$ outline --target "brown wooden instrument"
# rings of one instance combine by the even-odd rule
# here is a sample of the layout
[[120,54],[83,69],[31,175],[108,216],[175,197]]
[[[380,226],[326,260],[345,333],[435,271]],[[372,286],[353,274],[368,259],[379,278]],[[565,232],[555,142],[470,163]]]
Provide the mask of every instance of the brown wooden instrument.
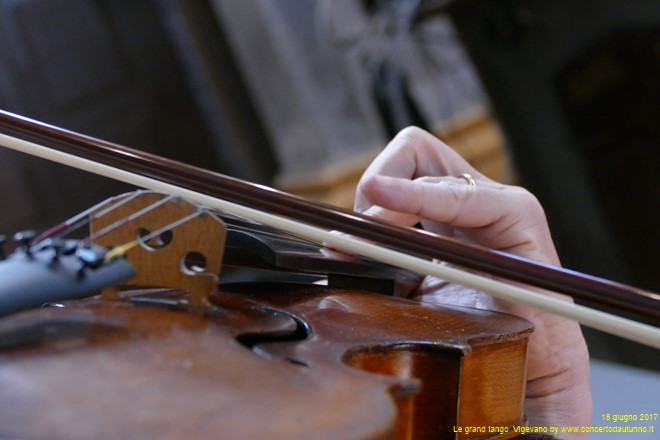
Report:
[[[215,275],[220,271],[226,227],[215,216],[179,199],[147,192],[116,198],[90,212],[91,234],[96,245],[108,248],[133,242],[137,236],[159,231],[169,232],[166,239],[137,241],[124,252],[127,260],[134,266],[136,275],[121,288],[116,283],[105,290],[101,297],[17,314],[0,321],[0,434],[12,438],[218,438],[425,438],[454,438],[456,427],[484,427],[511,437],[524,424],[523,407],[526,340],[532,329],[526,321],[502,314],[456,308],[438,308],[370,292],[301,284],[252,283],[215,287]],[[195,254],[205,262],[202,270],[182,268],[187,257]],[[92,277],[98,268],[86,268],[83,277]]]
[[[225,226],[213,213],[178,199],[147,193],[115,199],[88,212],[94,244],[107,250],[98,266],[125,257],[138,275],[124,286],[114,285],[100,297],[21,313],[0,320],[0,436],[42,438],[466,438],[516,437],[525,423],[523,409],[526,343],[532,328],[525,320],[497,313],[446,307],[433,307],[373,292],[312,285],[250,284],[216,286],[226,239]],[[0,131],[22,139],[58,147],[65,151],[153,177],[265,209],[402,248],[417,255],[436,258],[562,291],[587,292],[592,299],[602,295],[614,303],[630,303],[626,310],[656,319],[659,312],[652,294],[637,295],[639,301],[625,300],[635,289],[377,222],[355,214],[317,206],[278,193],[102,142],[1,113]],[[57,228],[40,238],[51,238],[64,228]],[[84,267],[82,271],[92,277],[95,267]],[[457,432],[456,427],[474,428],[474,432]],[[204,264],[190,263],[192,255]]]

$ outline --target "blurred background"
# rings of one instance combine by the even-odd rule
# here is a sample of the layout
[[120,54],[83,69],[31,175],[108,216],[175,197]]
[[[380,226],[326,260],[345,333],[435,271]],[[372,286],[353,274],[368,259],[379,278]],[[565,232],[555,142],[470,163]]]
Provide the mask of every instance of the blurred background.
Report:
[[[438,135],[490,178],[530,188],[544,204],[564,266],[660,292],[660,3],[656,0],[497,0],[277,0],[22,0],[0,0],[0,108],[65,128],[349,208],[360,173],[398,130],[413,123]],[[127,190],[126,186],[0,148],[0,232],[8,234],[24,228],[44,229],[107,197]],[[594,358],[659,370],[659,352],[587,331]]]

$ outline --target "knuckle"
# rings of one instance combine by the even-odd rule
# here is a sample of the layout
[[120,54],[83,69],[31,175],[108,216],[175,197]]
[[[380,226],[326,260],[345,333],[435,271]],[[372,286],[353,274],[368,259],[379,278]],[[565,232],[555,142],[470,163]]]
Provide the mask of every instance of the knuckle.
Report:
[[545,218],[545,213],[543,208],[540,202],[536,196],[527,190],[523,188],[519,187],[513,187],[517,192],[517,196],[519,205],[527,214],[536,218]]
[[526,227],[520,231],[521,241],[526,241],[531,246],[538,247],[542,241],[542,237],[548,233],[547,226],[547,220],[545,212],[542,205],[536,196],[524,188],[515,187],[516,195],[516,203],[519,219]]
[[374,195],[378,193],[379,188],[378,183],[374,175],[363,175],[360,179],[356,187],[356,196],[361,199],[362,198],[371,199]]
[[426,131],[416,126],[408,126],[400,131],[394,138],[393,144],[398,146],[401,149],[414,148],[418,148],[428,143],[428,141],[432,135]]
[[415,139],[426,134],[426,131],[416,126],[408,126],[399,132],[396,137],[400,137],[406,139]]
[[445,181],[444,184],[446,189],[446,193],[449,199],[449,203],[447,203],[446,209],[448,209],[448,216],[452,218],[449,223],[453,223],[457,221],[461,214],[466,209],[466,205],[469,199],[473,196],[474,192],[465,185],[459,184],[449,181]]
[[420,176],[420,177],[413,179],[417,182],[423,184],[434,184],[439,182],[439,177],[435,176]]
[[468,186],[451,182],[447,184],[450,194],[457,205],[462,206],[474,195],[474,191]]

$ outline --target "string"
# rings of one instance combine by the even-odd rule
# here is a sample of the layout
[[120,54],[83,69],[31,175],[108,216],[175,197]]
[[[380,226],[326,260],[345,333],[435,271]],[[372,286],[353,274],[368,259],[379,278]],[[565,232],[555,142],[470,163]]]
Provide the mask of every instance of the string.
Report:
[[[88,223],[92,220],[96,220],[129,202],[144,192],[144,190],[138,190],[126,197],[119,196],[113,197],[97,204],[38,235],[32,242],[37,243],[50,238],[62,238],[72,233]],[[103,209],[99,209],[110,202],[111,205]],[[118,203],[113,201],[121,197]]]
[[99,238],[104,236],[129,222],[134,220],[158,208],[177,197],[174,195],[168,195],[168,196],[142,209],[137,211],[132,214],[121,219],[101,229],[95,233],[88,236],[81,244],[88,244]]
[[[143,190],[138,190],[127,196],[117,196],[95,205],[40,235],[33,241],[36,243],[52,237],[62,238],[93,220],[97,220],[123,206],[146,192]],[[173,195],[169,195],[146,207],[108,225],[95,233],[88,236],[77,244],[78,248],[84,247],[98,239],[116,230],[131,221],[151,212],[177,197]],[[200,215],[205,212],[201,207],[194,213],[180,219],[144,236],[139,237],[135,240],[115,247],[103,256],[106,262],[123,255],[129,250],[139,244],[144,243]],[[114,202],[118,197],[122,197],[118,202]],[[107,207],[109,200],[111,204]]]

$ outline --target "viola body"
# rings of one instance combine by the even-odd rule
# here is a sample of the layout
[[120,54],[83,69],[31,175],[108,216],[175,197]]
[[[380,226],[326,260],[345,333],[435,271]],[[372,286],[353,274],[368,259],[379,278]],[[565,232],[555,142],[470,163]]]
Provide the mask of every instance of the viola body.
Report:
[[[224,223],[194,206],[179,206],[185,199],[259,223],[396,266],[475,288],[501,299],[517,300],[606,331],[605,318],[625,337],[659,347],[658,328],[612,319],[530,292],[509,293],[510,287],[489,279],[489,275],[570,295],[580,300],[657,321],[660,313],[656,294],[414,230],[397,227],[360,214],[301,199],[280,192],[0,112],[0,144],[142,187],[177,195],[159,210],[161,196],[124,197],[89,212],[92,243],[108,253],[73,261],[71,282],[78,288],[73,295],[49,294],[51,285],[35,278],[34,298],[76,298],[96,294],[79,282],[109,268],[114,258],[126,258],[132,278],[117,283],[90,299],[65,302],[62,306],[23,311],[0,319],[0,437],[61,439],[116,438],[403,438],[512,438],[526,421],[523,413],[526,347],[532,324],[518,318],[493,312],[426,305],[362,289],[378,284],[389,290],[390,278],[379,284],[377,269],[363,285],[353,285],[355,272],[331,286],[268,284],[216,285],[223,261],[253,264],[247,254],[224,255],[226,248],[242,249],[242,242],[227,238]],[[42,262],[41,268],[65,268],[52,248],[42,258],[18,257],[15,264]],[[57,237],[80,219],[57,226],[35,240]],[[0,292],[21,308],[37,306],[14,300],[22,293],[13,287]],[[431,260],[441,260],[471,271],[464,274],[443,270]],[[306,262],[286,257],[287,266],[309,267]],[[342,239],[328,230],[337,230],[359,239]],[[56,272],[58,279],[69,275],[69,269]],[[167,239],[161,230],[174,231]]]
[[[225,248],[241,247],[214,213],[176,197],[150,192],[136,192],[113,198],[85,213],[90,225],[89,238],[61,248],[53,238],[79,221],[66,222],[45,240],[40,239],[0,263],[0,267],[14,268],[17,259],[25,282],[11,285],[2,296],[20,299],[29,284],[33,307],[39,298],[56,299],[66,285],[77,288],[76,297],[107,278],[113,280],[99,296],[11,314],[0,320],[0,437],[41,439],[250,438],[406,439],[516,436],[515,427],[525,423],[523,408],[527,338],[532,330],[530,323],[509,315],[469,309],[440,308],[365,290],[318,286],[314,284],[250,283],[217,286],[223,260],[235,260]],[[57,285],[57,296],[50,292]]]
[[[245,284],[226,286],[210,295],[210,306],[202,310],[185,305],[183,292],[172,290],[131,291],[112,301],[96,298],[16,314],[0,320],[0,437],[57,439],[232,438],[359,438],[470,438],[485,435],[456,433],[459,427],[498,428],[505,438],[515,436],[514,427],[524,423],[523,407],[526,345],[531,329],[529,322],[503,314],[468,309],[435,307],[373,293],[309,285]],[[500,434],[486,431],[486,439]]]

